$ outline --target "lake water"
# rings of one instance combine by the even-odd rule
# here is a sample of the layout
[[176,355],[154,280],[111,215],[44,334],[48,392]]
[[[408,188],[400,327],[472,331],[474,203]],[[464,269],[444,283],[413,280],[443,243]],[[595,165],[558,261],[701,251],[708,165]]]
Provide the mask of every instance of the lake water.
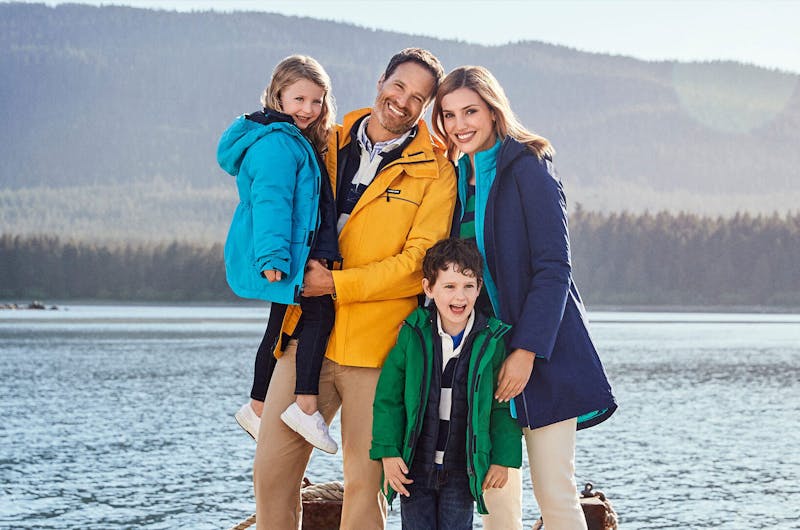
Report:
[[[255,306],[66,306],[57,311],[0,311],[0,528],[83,529],[227,529],[254,512],[250,472],[255,444],[234,422],[232,415],[248,396],[254,354],[266,321],[266,310]],[[578,433],[577,482],[591,481],[612,500],[624,529],[666,528],[785,529],[800,527],[800,315],[592,312],[592,329],[621,407],[605,424]],[[340,479],[341,457],[315,452],[308,474],[314,483]],[[528,483],[525,512],[527,528],[538,515]],[[387,527],[400,528],[397,502]]]

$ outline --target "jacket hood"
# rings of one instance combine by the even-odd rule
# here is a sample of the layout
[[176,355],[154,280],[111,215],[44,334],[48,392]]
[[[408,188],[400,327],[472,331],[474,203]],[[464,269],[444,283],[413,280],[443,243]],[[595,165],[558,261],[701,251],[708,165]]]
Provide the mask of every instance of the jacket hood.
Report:
[[518,158],[530,155],[542,165],[547,167],[552,171],[552,157],[546,154],[542,159],[538,159],[532,151],[525,145],[508,135],[503,141],[497,156],[497,174],[501,174],[508,167]]
[[[416,124],[418,128],[417,133],[405,150],[411,153],[418,153],[426,157],[431,158],[436,154],[444,156],[445,151],[445,147],[439,138],[432,134],[427,126],[424,119],[420,119]],[[343,118],[342,129],[347,132],[340,136],[337,150],[342,148],[350,142],[356,123],[373,112],[371,108],[362,108],[346,114]]]
[[228,173],[233,176],[238,175],[243,160],[249,148],[259,140],[274,131],[281,130],[295,135],[302,136],[299,130],[294,125],[292,118],[285,114],[269,109],[239,116],[223,134],[218,143],[217,158],[219,165]]

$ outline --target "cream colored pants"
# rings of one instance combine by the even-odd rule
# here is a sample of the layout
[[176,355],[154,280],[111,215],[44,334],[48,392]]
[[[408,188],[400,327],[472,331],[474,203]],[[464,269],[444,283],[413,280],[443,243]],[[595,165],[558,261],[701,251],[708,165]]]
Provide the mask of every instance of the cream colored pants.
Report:
[[[586,530],[586,525],[584,515],[579,503],[578,495],[574,480],[574,467],[576,418],[535,429],[523,429],[530,467],[534,493],[547,530]],[[484,530],[522,530],[522,479],[520,471],[512,468],[509,473],[509,480],[504,488],[488,490],[484,496],[490,515],[483,516]]]
[[[368,458],[371,441],[372,407],[380,369],[342,366],[325,358],[321,371],[318,401],[319,410],[329,425],[341,405],[341,424],[343,468],[345,494],[340,528],[344,530],[381,530],[385,527],[386,503],[380,492],[382,469],[381,463]],[[294,401],[296,341],[291,341],[284,354],[277,362],[269,387],[262,416],[253,474],[258,530],[300,530],[302,521],[301,510],[300,485],[313,448],[302,437],[285,425],[279,416]]]

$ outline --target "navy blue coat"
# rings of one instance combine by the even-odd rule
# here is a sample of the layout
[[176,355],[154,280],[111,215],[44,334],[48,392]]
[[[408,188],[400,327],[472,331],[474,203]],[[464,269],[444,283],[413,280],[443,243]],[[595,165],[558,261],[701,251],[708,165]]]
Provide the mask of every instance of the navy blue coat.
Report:
[[[515,399],[518,421],[524,427],[537,428],[575,417],[579,418],[578,429],[598,424],[608,418],[617,407],[609,382],[588,331],[585,308],[572,278],[565,196],[561,183],[556,177],[550,160],[540,160],[525,146],[511,138],[505,138],[499,150],[496,163],[496,176],[486,200],[484,223],[485,261],[497,288],[497,316],[513,326],[508,342],[509,351],[520,348],[536,353],[533,372],[522,394]],[[454,217],[452,234],[459,235],[463,198],[459,195]]]

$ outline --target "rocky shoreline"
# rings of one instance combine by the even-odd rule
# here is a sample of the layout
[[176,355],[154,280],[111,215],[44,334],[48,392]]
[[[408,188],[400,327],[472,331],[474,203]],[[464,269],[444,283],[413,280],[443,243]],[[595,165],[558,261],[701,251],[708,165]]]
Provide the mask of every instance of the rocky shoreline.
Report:
[[58,310],[59,308],[52,304],[49,308],[43,303],[39,301],[33,301],[26,305],[21,305],[14,303],[8,303],[0,305],[0,310]]

